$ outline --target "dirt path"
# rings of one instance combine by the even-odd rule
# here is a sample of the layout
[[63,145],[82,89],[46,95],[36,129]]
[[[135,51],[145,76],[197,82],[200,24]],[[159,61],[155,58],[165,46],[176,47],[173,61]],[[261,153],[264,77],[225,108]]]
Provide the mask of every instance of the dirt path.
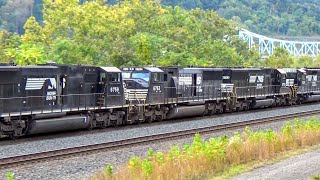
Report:
[[290,158],[274,164],[263,167],[258,168],[250,172],[245,173],[240,175],[233,178],[233,180],[262,180],[260,179],[267,180],[307,180],[311,177],[316,175],[320,175],[320,149],[318,149],[313,151]]

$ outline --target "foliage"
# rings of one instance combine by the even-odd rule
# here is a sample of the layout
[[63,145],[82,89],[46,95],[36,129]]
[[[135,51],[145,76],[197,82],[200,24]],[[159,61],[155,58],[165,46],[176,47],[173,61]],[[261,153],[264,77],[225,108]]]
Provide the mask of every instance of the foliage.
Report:
[[296,120],[286,123],[282,128],[280,132],[270,130],[254,132],[247,127],[242,134],[237,132],[231,137],[225,136],[217,138],[211,138],[207,141],[201,138],[199,134],[196,134],[191,145],[185,145],[181,150],[179,146],[172,146],[170,150],[164,153],[160,152],[155,153],[151,150],[148,151],[148,157],[143,159],[136,157],[131,158],[127,166],[119,167],[121,168],[110,177],[108,173],[102,172],[97,174],[93,179],[182,179],[204,179],[226,170],[231,170],[235,167],[239,167],[247,163],[262,160],[270,159],[283,152],[293,149],[297,149],[318,144],[320,143],[320,120],[314,117],[307,120]]
[[6,30],[10,32],[14,32],[20,34],[21,34],[25,31],[23,31],[23,26],[28,18],[31,16],[33,7],[33,1],[35,0],[5,0],[7,1],[1,3],[1,0],[0,3],[0,29]]
[[214,11],[205,11],[200,9],[184,10],[179,7],[163,7],[159,2],[152,0],[134,0],[124,1],[116,5],[106,4],[98,0],[80,3],[76,0],[53,0],[43,0],[43,25],[37,21],[37,17],[31,16],[26,22],[24,26],[25,33],[21,36],[21,44],[11,48],[6,54],[9,58],[16,59],[17,63],[22,65],[42,63],[46,61],[55,61],[59,63],[74,64],[83,64],[125,66],[165,65],[198,66],[231,66],[247,64],[252,65],[260,56],[256,53],[247,49],[246,44],[235,38],[227,38],[236,35],[235,24],[222,18]]
[[4,175],[6,176],[6,180],[15,180],[14,173],[12,172],[8,172]]
[[[296,59],[288,54],[284,49],[277,48],[272,56],[263,61],[255,49],[248,49],[246,43],[235,37],[237,24],[222,18],[215,12],[209,9],[218,7],[223,2],[205,1],[197,1],[196,5],[204,9],[191,9],[191,6],[186,6],[190,1],[181,4],[176,1],[168,2],[164,0],[162,5],[160,1],[148,0],[129,0],[110,3],[106,4],[104,0],[83,1],[73,0],[58,0],[54,1],[48,0],[28,0],[26,7],[31,7],[33,16],[26,20],[20,19],[26,24],[21,23],[17,26],[22,26],[23,33],[20,37],[16,34],[5,31],[0,31],[0,59],[5,62],[14,61],[19,65],[41,64],[47,61],[54,61],[58,63],[73,64],[90,64],[102,66],[144,66],[148,65],[167,66],[240,66],[251,67],[255,66],[284,67],[293,67],[320,66],[320,56],[314,59],[304,56]],[[7,11],[21,8],[18,0],[9,0],[4,3],[0,3],[0,13],[3,8]],[[185,10],[175,4],[182,5],[190,10]],[[171,6],[164,7],[163,3]]]
[[264,66],[277,68],[290,67],[300,68],[307,67],[320,67],[320,55],[316,57],[309,56],[305,55],[298,57],[293,57],[295,56],[289,54],[286,50],[280,47],[277,47],[274,51],[274,53],[263,62]]
[[285,49],[278,47],[274,50],[274,52],[270,57],[266,59],[265,64],[267,66],[275,68],[284,67],[293,67],[294,59],[294,57],[289,54]]
[[11,49],[6,52],[6,55],[11,58],[16,60],[15,61],[15,62],[20,65],[39,64],[43,64],[45,61],[44,62],[43,51],[42,47],[38,46],[34,44],[23,44],[19,46],[18,49]]
[[228,19],[231,19],[237,22],[241,22],[245,27],[254,32],[270,35],[270,34],[292,36],[301,36],[320,35],[320,26],[317,22],[320,20],[320,16],[318,12],[320,4],[320,1],[308,0],[301,1],[295,0],[256,0],[252,1],[244,0],[163,0],[163,4],[174,6],[178,5],[188,9],[199,8],[215,10],[222,16]]
[[[317,22],[320,20],[320,16],[318,12],[318,8],[320,5],[320,1],[306,0],[302,2],[297,0],[292,1],[286,0],[255,0],[255,1],[239,0],[162,0],[162,5],[166,5],[174,7],[179,6],[185,9],[191,9],[200,8],[206,10],[213,10],[218,12],[222,16],[233,21],[241,23],[245,27],[255,32],[270,35],[302,36],[319,35],[320,33],[320,26]],[[23,34],[23,26],[26,21],[32,14],[36,19],[41,25],[45,20],[43,18],[43,4],[45,0],[0,0],[0,29],[4,29],[8,31]],[[106,4],[107,1],[109,5],[116,4],[125,0],[94,0],[100,4]],[[79,4],[84,4],[91,1],[87,0],[79,0]]]
[[20,37],[13,33],[12,33],[5,31],[0,31],[0,56],[1,62],[8,62],[16,60],[13,58],[12,57],[9,52],[11,51],[15,51],[15,50],[19,45],[20,47],[21,41]]
[[294,67],[309,67],[317,65],[314,63],[314,59],[310,56],[302,55],[304,56],[301,56],[295,59],[294,62]]
[[112,176],[113,174],[113,166],[109,164],[108,163],[105,169],[105,173],[109,176]]
[[315,180],[320,180],[320,175],[316,176],[314,176],[310,179]]

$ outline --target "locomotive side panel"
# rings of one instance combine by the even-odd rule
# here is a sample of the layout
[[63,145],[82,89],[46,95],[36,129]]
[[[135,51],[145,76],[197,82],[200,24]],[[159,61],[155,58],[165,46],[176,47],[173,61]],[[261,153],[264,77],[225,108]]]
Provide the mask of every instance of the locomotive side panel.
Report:
[[35,111],[37,110],[46,111],[59,108],[60,105],[58,104],[57,97],[59,95],[57,91],[57,85],[59,81],[57,78],[59,74],[58,68],[51,66],[46,66],[40,67],[32,66],[28,67],[21,67],[21,78],[22,76],[21,84],[22,84],[20,93],[22,93],[20,97],[24,97],[22,100],[20,110],[25,111]]
[[0,114],[3,113],[12,112],[16,110],[17,109],[17,105],[21,104],[21,99],[17,98],[12,98],[21,96],[20,93],[21,89],[21,84],[20,82],[21,78],[20,69],[16,67],[4,66],[0,66]]

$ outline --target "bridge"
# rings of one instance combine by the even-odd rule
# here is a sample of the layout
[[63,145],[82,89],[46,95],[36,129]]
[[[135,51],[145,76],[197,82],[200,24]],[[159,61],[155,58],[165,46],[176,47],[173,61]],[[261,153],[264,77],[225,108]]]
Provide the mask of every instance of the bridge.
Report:
[[295,56],[308,55],[312,56],[316,56],[320,54],[320,42],[313,42],[295,41],[291,41],[272,38],[257,34],[244,29],[239,30],[239,37],[247,42],[249,48],[253,48],[255,47],[259,49],[259,53],[264,56],[269,56],[272,54],[276,47],[281,47],[285,49],[291,54]]

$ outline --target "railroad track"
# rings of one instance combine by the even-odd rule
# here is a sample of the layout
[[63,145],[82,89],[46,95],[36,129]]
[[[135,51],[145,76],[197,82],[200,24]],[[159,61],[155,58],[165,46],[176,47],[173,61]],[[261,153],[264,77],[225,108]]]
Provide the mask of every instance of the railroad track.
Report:
[[286,120],[294,118],[316,115],[320,115],[320,109],[315,111],[308,111],[280,116],[276,116],[265,118],[251,120],[218,125],[180,131],[146,136],[133,138],[99,144],[90,145],[57,150],[25,155],[3,158],[0,159],[0,169],[6,169],[14,167],[53,160],[57,160],[77,156],[81,156],[102,151],[111,150],[150,143],[154,143],[160,141],[172,139],[179,139],[185,137],[190,137],[197,133],[201,134],[205,134],[238,128],[260,124],[269,123],[273,122]]

